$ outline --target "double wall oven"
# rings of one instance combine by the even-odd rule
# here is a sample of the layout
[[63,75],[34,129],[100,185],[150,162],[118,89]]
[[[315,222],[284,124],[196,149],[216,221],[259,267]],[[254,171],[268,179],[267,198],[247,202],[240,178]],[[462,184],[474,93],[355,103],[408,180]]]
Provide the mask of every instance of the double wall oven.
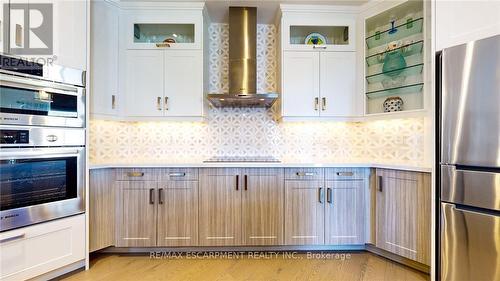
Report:
[[57,66],[47,66],[12,57],[0,56],[0,227],[0,231],[4,231],[85,212],[84,195],[85,178],[85,72]]

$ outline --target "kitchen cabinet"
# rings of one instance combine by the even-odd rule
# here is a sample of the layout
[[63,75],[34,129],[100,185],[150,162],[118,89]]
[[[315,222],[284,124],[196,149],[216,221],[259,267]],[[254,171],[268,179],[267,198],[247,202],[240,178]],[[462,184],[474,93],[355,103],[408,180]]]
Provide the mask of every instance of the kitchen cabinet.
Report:
[[91,1],[91,13],[90,36],[91,40],[90,59],[91,66],[90,71],[90,111],[91,115],[95,115],[114,116],[118,114],[120,96],[118,90],[118,48],[119,12],[119,8],[113,3],[106,1]]
[[430,232],[431,212],[430,193],[431,187],[430,178],[430,174],[426,173],[411,172],[394,170],[376,169],[377,182],[376,199],[376,247],[424,264],[430,265]]
[[49,272],[77,262],[84,262],[86,254],[85,219],[85,215],[81,214],[34,225],[0,233],[0,280],[28,280]]
[[283,235],[283,169],[269,169],[202,169],[200,181],[200,245],[205,246],[226,246],[249,245],[257,246],[264,245],[282,245]]
[[436,33],[435,37],[435,46],[437,51],[450,47],[485,38],[500,34],[500,23],[499,19],[500,1],[451,1],[435,0],[435,13],[434,13]]
[[147,247],[156,246],[156,223],[157,207],[156,203],[158,198],[157,193],[157,182],[153,181],[117,181],[116,186],[118,193],[118,201],[116,229],[117,238],[116,243],[116,247]]
[[141,247],[164,246],[196,246],[198,242],[198,188],[197,169],[117,169],[115,172],[116,180],[115,184],[117,193],[116,242],[116,247]]
[[283,57],[283,66],[282,70],[283,76],[282,93],[283,116],[294,116],[298,117],[319,116],[319,103],[320,89],[319,84],[320,78],[319,73],[320,69],[319,52],[284,52]]
[[239,169],[223,168],[215,168],[213,169],[201,169],[200,180],[200,190],[199,194],[200,198],[199,209],[199,242],[201,246],[231,246],[240,245],[242,241],[241,236],[241,184],[240,180]]
[[243,169],[241,172],[243,182],[242,195],[242,241],[243,245],[283,245],[283,240],[284,215],[283,212],[284,188],[283,169],[261,168],[258,169]]
[[133,117],[192,117],[201,116],[203,111],[203,67],[201,51],[171,50],[167,51],[159,50],[127,50],[126,82],[125,92],[126,114]]
[[193,246],[198,244],[198,181],[188,181],[182,180],[173,180],[162,182],[158,185],[158,205],[157,246],[163,246],[167,247],[174,246]]
[[[319,7],[298,5],[282,5],[281,32],[281,50],[282,63],[281,67],[282,115],[285,119],[289,117],[323,117],[327,118],[342,117],[351,117],[359,115],[358,108],[356,104],[356,92],[355,81],[356,77],[355,26],[355,10],[336,13],[335,8],[328,6],[322,7],[320,13],[313,13]],[[314,31],[325,36],[326,43],[315,45],[305,43],[306,37]]]
[[89,217],[89,251],[92,252],[114,245],[115,241],[115,196],[114,173],[114,169],[98,169],[89,171],[89,191],[88,195],[89,209],[87,213]]
[[[39,0],[17,1],[12,0],[8,1],[11,5],[20,4],[24,5],[28,4],[30,11],[30,22],[42,22],[50,20],[47,18],[43,18],[43,14],[35,12],[38,4],[52,4],[52,38],[39,38],[36,33],[30,32],[29,47],[27,43],[28,39],[24,38],[26,26],[24,26],[24,15],[23,10],[14,6],[10,6],[9,17],[9,23],[2,22],[9,25],[8,29],[2,29],[2,33],[6,31],[9,32],[1,39],[8,38],[8,50],[3,50],[3,52],[24,57],[30,59],[41,59],[44,61],[64,66],[83,70],[87,70],[87,1],[83,0],[76,1],[54,0]],[[26,53],[26,48],[37,49],[41,50],[37,53]],[[46,52],[52,43],[52,53]],[[2,1],[3,9],[6,7]],[[46,41],[52,39],[52,42]]]
[[325,203],[324,186],[322,181],[312,180],[287,180],[285,183],[285,245],[317,245],[324,244],[324,217]]
[[355,52],[325,52],[285,51],[283,55],[283,117],[327,117],[354,116],[356,111],[355,102]]

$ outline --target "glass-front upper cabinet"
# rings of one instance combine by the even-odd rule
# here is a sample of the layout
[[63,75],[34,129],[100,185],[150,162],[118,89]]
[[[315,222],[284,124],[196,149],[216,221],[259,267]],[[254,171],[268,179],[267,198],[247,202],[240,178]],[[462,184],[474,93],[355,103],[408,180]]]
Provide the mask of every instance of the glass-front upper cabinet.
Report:
[[186,10],[181,13],[168,10],[158,11],[136,11],[126,17],[125,29],[125,38],[127,49],[201,49],[202,45],[202,28],[203,21],[201,11],[192,11]]
[[355,16],[347,14],[323,13],[310,13],[288,12],[284,11],[282,19],[282,42],[284,50],[307,50],[318,51],[322,50],[329,51],[355,51]]

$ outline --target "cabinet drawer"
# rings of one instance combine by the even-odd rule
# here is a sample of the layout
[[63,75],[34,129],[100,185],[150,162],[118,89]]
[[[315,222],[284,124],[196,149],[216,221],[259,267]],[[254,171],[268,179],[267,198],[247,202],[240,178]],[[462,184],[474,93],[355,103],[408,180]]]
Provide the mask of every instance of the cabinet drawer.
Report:
[[171,180],[180,181],[190,180],[190,181],[194,180],[198,180],[198,169],[194,168],[171,168],[167,169],[162,169],[160,173],[160,177],[162,181],[167,181]]
[[323,179],[323,169],[319,168],[288,168],[286,169],[285,170],[285,180],[319,180]]
[[0,233],[0,280],[26,280],[73,263],[85,259],[85,215],[79,215],[71,217],[5,232]]
[[155,169],[133,168],[126,168],[124,169],[116,169],[115,175],[115,179],[119,181],[121,180],[132,181],[148,181],[159,180],[160,176],[161,169]]
[[325,180],[346,180],[363,179],[367,179],[369,175],[369,169],[365,168],[328,168],[326,169],[325,170]]

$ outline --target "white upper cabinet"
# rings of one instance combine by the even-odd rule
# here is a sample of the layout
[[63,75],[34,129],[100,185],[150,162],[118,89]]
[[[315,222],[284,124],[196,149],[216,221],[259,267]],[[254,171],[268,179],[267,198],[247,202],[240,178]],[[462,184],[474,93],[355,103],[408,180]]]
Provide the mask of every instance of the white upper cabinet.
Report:
[[319,113],[319,98],[320,64],[318,52],[296,52],[286,51],[283,55],[283,66],[282,70],[283,78],[282,96],[283,108],[283,116],[294,117],[304,117],[317,116]]
[[163,116],[164,92],[164,52],[160,50],[128,50],[126,53],[127,58],[125,71],[126,77],[124,82],[126,86],[125,89],[126,115],[133,117],[154,117]]
[[[282,118],[320,117],[335,118],[355,117],[361,113],[356,104],[356,55],[355,34],[356,10],[343,7],[325,6],[281,5],[282,10],[281,27],[281,54],[282,62],[281,69]],[[308,36],[313,42],[305,43]]]
[[441,50],[445,48],[466,43],[472,41],[489,37],[500,34],[500,1],[451,1],[435,0],[435,10],[436,44],[436,50]]
[[320,116],[334,117],[337,116],[354,116],[356,113],[355,98],[356,56],[356,52],[322,52],[320,55],[320,95],[321,99],[320,104]]
[[[64,0],[1,0],[2,10],[6,8],[6,3],[10,3],[9,18],[9,27],[8,34],[3,34],[6,30],[2,28],[1,33],[2,46],[0,50],[6,53],[31,59],[42,59],[49,62],[64,66],[83,70],[87,70],[87,1],[83,0],[68,1]],[[46,24],[50,24],[51,20],[52,28],[51,32],[42,32],[41,35],[31,31],[29,39],[23,37],[27,34],[26,29],[33,30],[38,24],[42,29]],[[25,26],[24,16],[27,16],[23,10],[26,4],[29,6],[30,27]],[[8,49],[4,50],[3,42],[6,37],[9,40]],[[45,51],[50,49],[50,44],[52,44],[52,52],[48,53]],[[40,52],[26,49],[40,49]],[[1,26],[5,27],[5,23],[3,19]],[[1,18],[6,11],[3,11]]]
[[203,71],[202,52],[197,50],[172,50],[165,53],[164,62],[165,71],[164,100],[164,112],[165,116],[174,116],[178,117],[183,116],[201,116],[203,108]]
[[356,27],[356,11],[345,8],[336,8],[329,6],[325,6],[281,5],[282,17],[281,23],[282,41],[283,50],[306,50],[313,51],[317,50],[332,51],[355,51]]
[[203,18],[201,15],[201,5],[200,10],[184,9],[181,7],[171,7],[168,9],[143,9],[139,10],[133,9],[124,11],[125,20],[124,33],[125,43],[127,49],[156,49],[160,48],[167,49],[201,49],[203,45],[202,43],[203,27]]
[[90,111],[92,115],[115,115],[118,111],[118,103],[120,99],[118,95],[118,42],[119,8],[116,6],[106,1],[91,1],[91,21],[90,32],[91,40],[90,61],[91,65],[90,86]]

